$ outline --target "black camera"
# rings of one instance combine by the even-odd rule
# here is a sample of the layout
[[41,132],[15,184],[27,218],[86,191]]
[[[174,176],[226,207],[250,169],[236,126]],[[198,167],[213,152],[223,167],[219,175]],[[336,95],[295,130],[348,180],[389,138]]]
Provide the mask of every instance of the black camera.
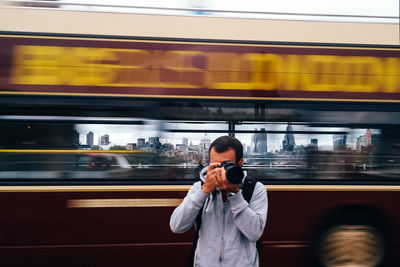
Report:
[[244,174],[242,168],[237,164],[231,161],[226,161],[222,163],[221,164],[221,165],[216,167],[216,168],[220,168],[224,167],[226,171],[226,175],[228,180],[231,184],[239,184],[241,183],[243,178],[244,178]]

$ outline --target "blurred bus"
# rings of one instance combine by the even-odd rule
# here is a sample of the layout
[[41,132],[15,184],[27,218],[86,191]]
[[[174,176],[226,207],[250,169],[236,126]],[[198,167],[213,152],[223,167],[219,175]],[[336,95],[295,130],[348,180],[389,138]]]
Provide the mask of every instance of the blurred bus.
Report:
[[3,32],[0,38],[0,204],[0,262],[2,266],[185,266],[191,246],[194,230],[181,235],[173,234],[169,228],[169,217],[198,177],[199,170],[208,164],[208,148],[213,139],[222,135],[236,136],[244,145],[244,170],[265,185],[269,198],[268,221],[261,240],[263,247],[262,266],[395,266],[399,265],[400,215],[397,206],[400,188],[400,117],[399,48],[393,45],[273,42],[170,38],[155,38],[67,34],[55,33]]

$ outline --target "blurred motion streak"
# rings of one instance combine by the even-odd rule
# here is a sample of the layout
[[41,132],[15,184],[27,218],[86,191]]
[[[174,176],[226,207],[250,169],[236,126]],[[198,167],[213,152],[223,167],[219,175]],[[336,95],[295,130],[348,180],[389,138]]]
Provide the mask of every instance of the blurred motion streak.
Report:
[[124,207],[175,207],[179,205],[182,201],[182,199],[72,199],[67,202],[67,208],[103,208]]

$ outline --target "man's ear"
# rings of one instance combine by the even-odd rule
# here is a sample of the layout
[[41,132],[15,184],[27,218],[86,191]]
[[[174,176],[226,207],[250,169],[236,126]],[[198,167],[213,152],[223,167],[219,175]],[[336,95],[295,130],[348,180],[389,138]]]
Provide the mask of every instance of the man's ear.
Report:
[[238,164],[241,166],[243,165],[243,158],[239,160]]

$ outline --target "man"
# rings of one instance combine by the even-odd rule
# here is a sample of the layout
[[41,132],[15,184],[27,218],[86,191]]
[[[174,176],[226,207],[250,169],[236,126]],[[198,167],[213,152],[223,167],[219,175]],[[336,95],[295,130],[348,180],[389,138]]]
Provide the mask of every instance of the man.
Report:
[[[256,242],[261,237],[266,222],[268,202],[265,187],[257,181],[249,204],[244,198],[241,191],[241,184],[231,184],[227,179],[225,169],[219,167],[222,162],[230,161],[243,165],[243,146],[235,137],[223,136],[215,140],[209,147],[210,165],[200,172],[200,177],[204,184],[199,181],[193,184],[184,200],[174,211],[170,220],[171,230],[175,233],[182,233],[190,229],[195,222],[202,207],[202,222],[199,231],[199,237],[194,259],[194,266],[206,267],[221,266],[238,267],[259,266]],[[246,178],[246,172],[242,181]]]

